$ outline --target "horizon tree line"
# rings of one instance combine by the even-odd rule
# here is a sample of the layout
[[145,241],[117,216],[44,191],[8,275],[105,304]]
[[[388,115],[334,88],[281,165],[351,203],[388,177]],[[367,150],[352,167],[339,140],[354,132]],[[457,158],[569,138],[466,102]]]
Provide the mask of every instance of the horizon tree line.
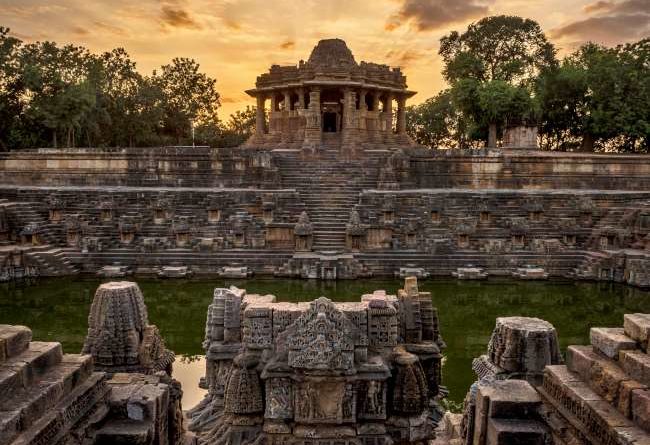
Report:
[[449,87],[420,104],[408,108],[408,132],[415,140],[424,146],[465,148],[496,147],[506,125],[525,122],[538,127],[540,148],[547,150],[577,151],[650,152],[650,38],[610,48],[588,42],[561,60],[557,59],[557,51],[534,20],[504,15],[487,17],[469,25],[464,33],[453,31],[440,40],[439,54],[444,62],[443,74]]
[[[525,122],[539,127],[539,147],[546,150],[578,151],[650,152],[650,38],[610,48],[588,42],[561,60],[536,21],[519,17],[502,15],[487,17],[469,25],[464,33],[453,31],[441,38],[439,52],[444,64],[443,74],[448,86],[433,97],[407,109],[407,131],[416,142],[432,148],[466,148],[497,147],[507,125]],[[82,46],[68,45],[60,46],[50,41],[26,43],[10,35],[10,29],[0,26],[0,150],[54,146],[76,147],[81,146],[129,147],[161,145],[188,145],[192,143],[192,128],[196,145],[238,146],[255,131],[255,106],[234,112],[225,123],[217,117],[220,101],[215,79],[203,73],[195,59],[175,58],[148,75],[141,74],[123,47],[95,55]]]

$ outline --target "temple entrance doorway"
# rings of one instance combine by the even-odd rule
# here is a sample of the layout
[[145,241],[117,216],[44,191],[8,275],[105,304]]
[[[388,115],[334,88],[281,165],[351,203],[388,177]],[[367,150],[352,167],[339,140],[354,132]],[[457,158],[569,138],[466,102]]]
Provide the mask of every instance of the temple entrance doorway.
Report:
[[321,92],[322,131],[325,133],[337,133],[341,131],[342,117],[342,109],[341,102],[343,98],[343,95],[341,91],[337,89],[326,89]]
[[337,132],[337,114],[334,112],[323,112],[323,132],[329,133],[333,133]]

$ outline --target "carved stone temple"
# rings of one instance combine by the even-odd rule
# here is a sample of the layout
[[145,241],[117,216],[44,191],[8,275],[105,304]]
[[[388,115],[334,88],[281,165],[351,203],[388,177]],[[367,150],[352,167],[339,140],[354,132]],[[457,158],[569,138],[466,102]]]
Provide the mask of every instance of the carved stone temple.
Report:
[[446,391],[441,385],[441,352],[445,346],[438,328],[438,316],[429,293],[418,292],[416,280],[411,278],[397,296],[380,291],[362,296],[359,303],[336,303],[322,297],[309,303],[278,303],[272,295],[254,295],[237,288],[216,289],[207,316],[205,346],[207,359],[205,383],[210,392],[205,400],[191,412],[192,428],[204,443],[233,445],[253,443],[286,444],[350,444],[379,445],[415,443],[422,444],[435,437],[434,431],[444,412],[438,403]]
[[[306,62],[301,60],[297,66],[272,66],[269,72],[258,77],[255,88],[245,91],[257,101],[256,132],[247,144],[251,146],[272,146],[280,144],[286,147],[317,150],[325,143],[340,140],[342,152],[351,152],[378,144],[387,145],[408,145],[410,141],[406,134],[406,100],[417,93],[407,89],[406,80],[400,69],[374,63],[363,62],[357,63],[351,51],[341,39],[329,39],[319,41]],[[270,100],[268,126],[265,111]]]
[[168,278],[258,276],[332,280],[400,276],[477,278],[504,275],[520,279],[591,279],[650,288],[650,163],[645,155],[628,154],[544,152],[535,149],[536,129],[531,122],[508,122],[501,148],[468,150],[426,148],[413,143],[405,132],[406,105],[414,94],[400,68],[361,60],[340,38],[319,41],[306,59],[287,66],[273,66],[257,78],[248,93],[257,103],[257,131],[239,148],[186,147],[39,149],[0,153],[0,281],[16,281],[42,276],[97,275],[117,278],[140,273]]

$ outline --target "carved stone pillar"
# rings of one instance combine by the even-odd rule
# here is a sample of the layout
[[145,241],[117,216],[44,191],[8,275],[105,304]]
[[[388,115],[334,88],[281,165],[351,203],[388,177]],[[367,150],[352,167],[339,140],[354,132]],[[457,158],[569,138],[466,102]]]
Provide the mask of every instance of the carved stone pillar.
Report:
[[291,109],[291,95],[289,90],[285,90],[283,93],[284,97],[284,111],[290,111]]
[[362,132],[366,130],[366,117],[368,109],[366,100],[367,90],[363,89],[359,91],[359,98],[358,121],[358,128],[362,134],[361,138],[365,140],[367,136]]
[[272,137],[273,142],[279,142],[281,135],[281,111],[278,110],[278,98],[277,93],[273,92],[271,95],[271,109],[269,117],[269,134],[274,136]]
[[379,93],[376,91],[374,91],[369,93],[372,97],[372,111],[373,111],[377,112],[379,107]]
[[298,108],[301,109],[305,109],[305,92],[304,88],[299,88],[301,89],[298,89],[299,100],[298,101]]
[[263,95],[258,95],[256,99],[257,99],[256,120],[256,135],[261,138],[265,132],[265,109],[264,109],[266,97]]
[[303,149],[315,149],[319,147],[321,143],[322,132],[321,119],[320,87],[313,87],[310,92],[310,100],[306,115],[306,121],[305,136],[303,144]]
[[392,131],[393,111],[392,104],[394,97],[393,93],[388,92],[386,96],[386,100],[384,110],[385,127],[385,131],[386,135],[391,135]]
[[361,89],[359,93],[359,110],[363,110],[367,111],[368,109],[366,101],[366,97],[368,92],[364,89]]
[[397,128],[397,134],[402,135],[406,133],[406,99],[403,95],[398,98],[398,112],[396,130]]
[[342,147],[345,151],[349,152],[354,150],[357,140],[358,126],[357,124],[358,120],[356,106],[356,93],[350,89],[344,89],[343,114],[344,121],[343,125]]

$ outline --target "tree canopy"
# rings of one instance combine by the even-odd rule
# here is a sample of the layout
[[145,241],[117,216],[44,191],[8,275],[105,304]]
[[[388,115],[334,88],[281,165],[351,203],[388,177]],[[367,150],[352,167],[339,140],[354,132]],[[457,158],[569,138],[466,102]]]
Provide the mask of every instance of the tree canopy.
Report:
[[60,46],[53,42],[37,42],[27,44],[10,35],[9,29],[0,26],[0,150],[46,146],[143,146],[191,143],[192,125],[201,138],[198,142],[213,145],[238,145],[250,134],[250,128],[246,127],[245,116],[255,115],[255,109],[237,113],[227,122],[221,122],[217,115],[220,99],[215,80],[202,72],[198,63],[193,59],[177,58],[148,75],[141,74],[127,52],[122,47],[100,54],[93,54],[83,47],[71,45]]
[[525,121],[538,126],[541,149],[566,150],[648,152],[650,148],[650,39],[609,48],[588,42],[560,61],[556,60],[554,47],[546,38],[536,22],[518,17],[496,16],[485,18],[470,25],[464,33],[454,31],[442,38],[439,52],[444,63],[443,73],[449,84],[448,89],[419,105],[409,109],[408,131],[417,141],[432,147],[443,146],[463,148],[481,146],[495,147],[504,127],[510,122]]

